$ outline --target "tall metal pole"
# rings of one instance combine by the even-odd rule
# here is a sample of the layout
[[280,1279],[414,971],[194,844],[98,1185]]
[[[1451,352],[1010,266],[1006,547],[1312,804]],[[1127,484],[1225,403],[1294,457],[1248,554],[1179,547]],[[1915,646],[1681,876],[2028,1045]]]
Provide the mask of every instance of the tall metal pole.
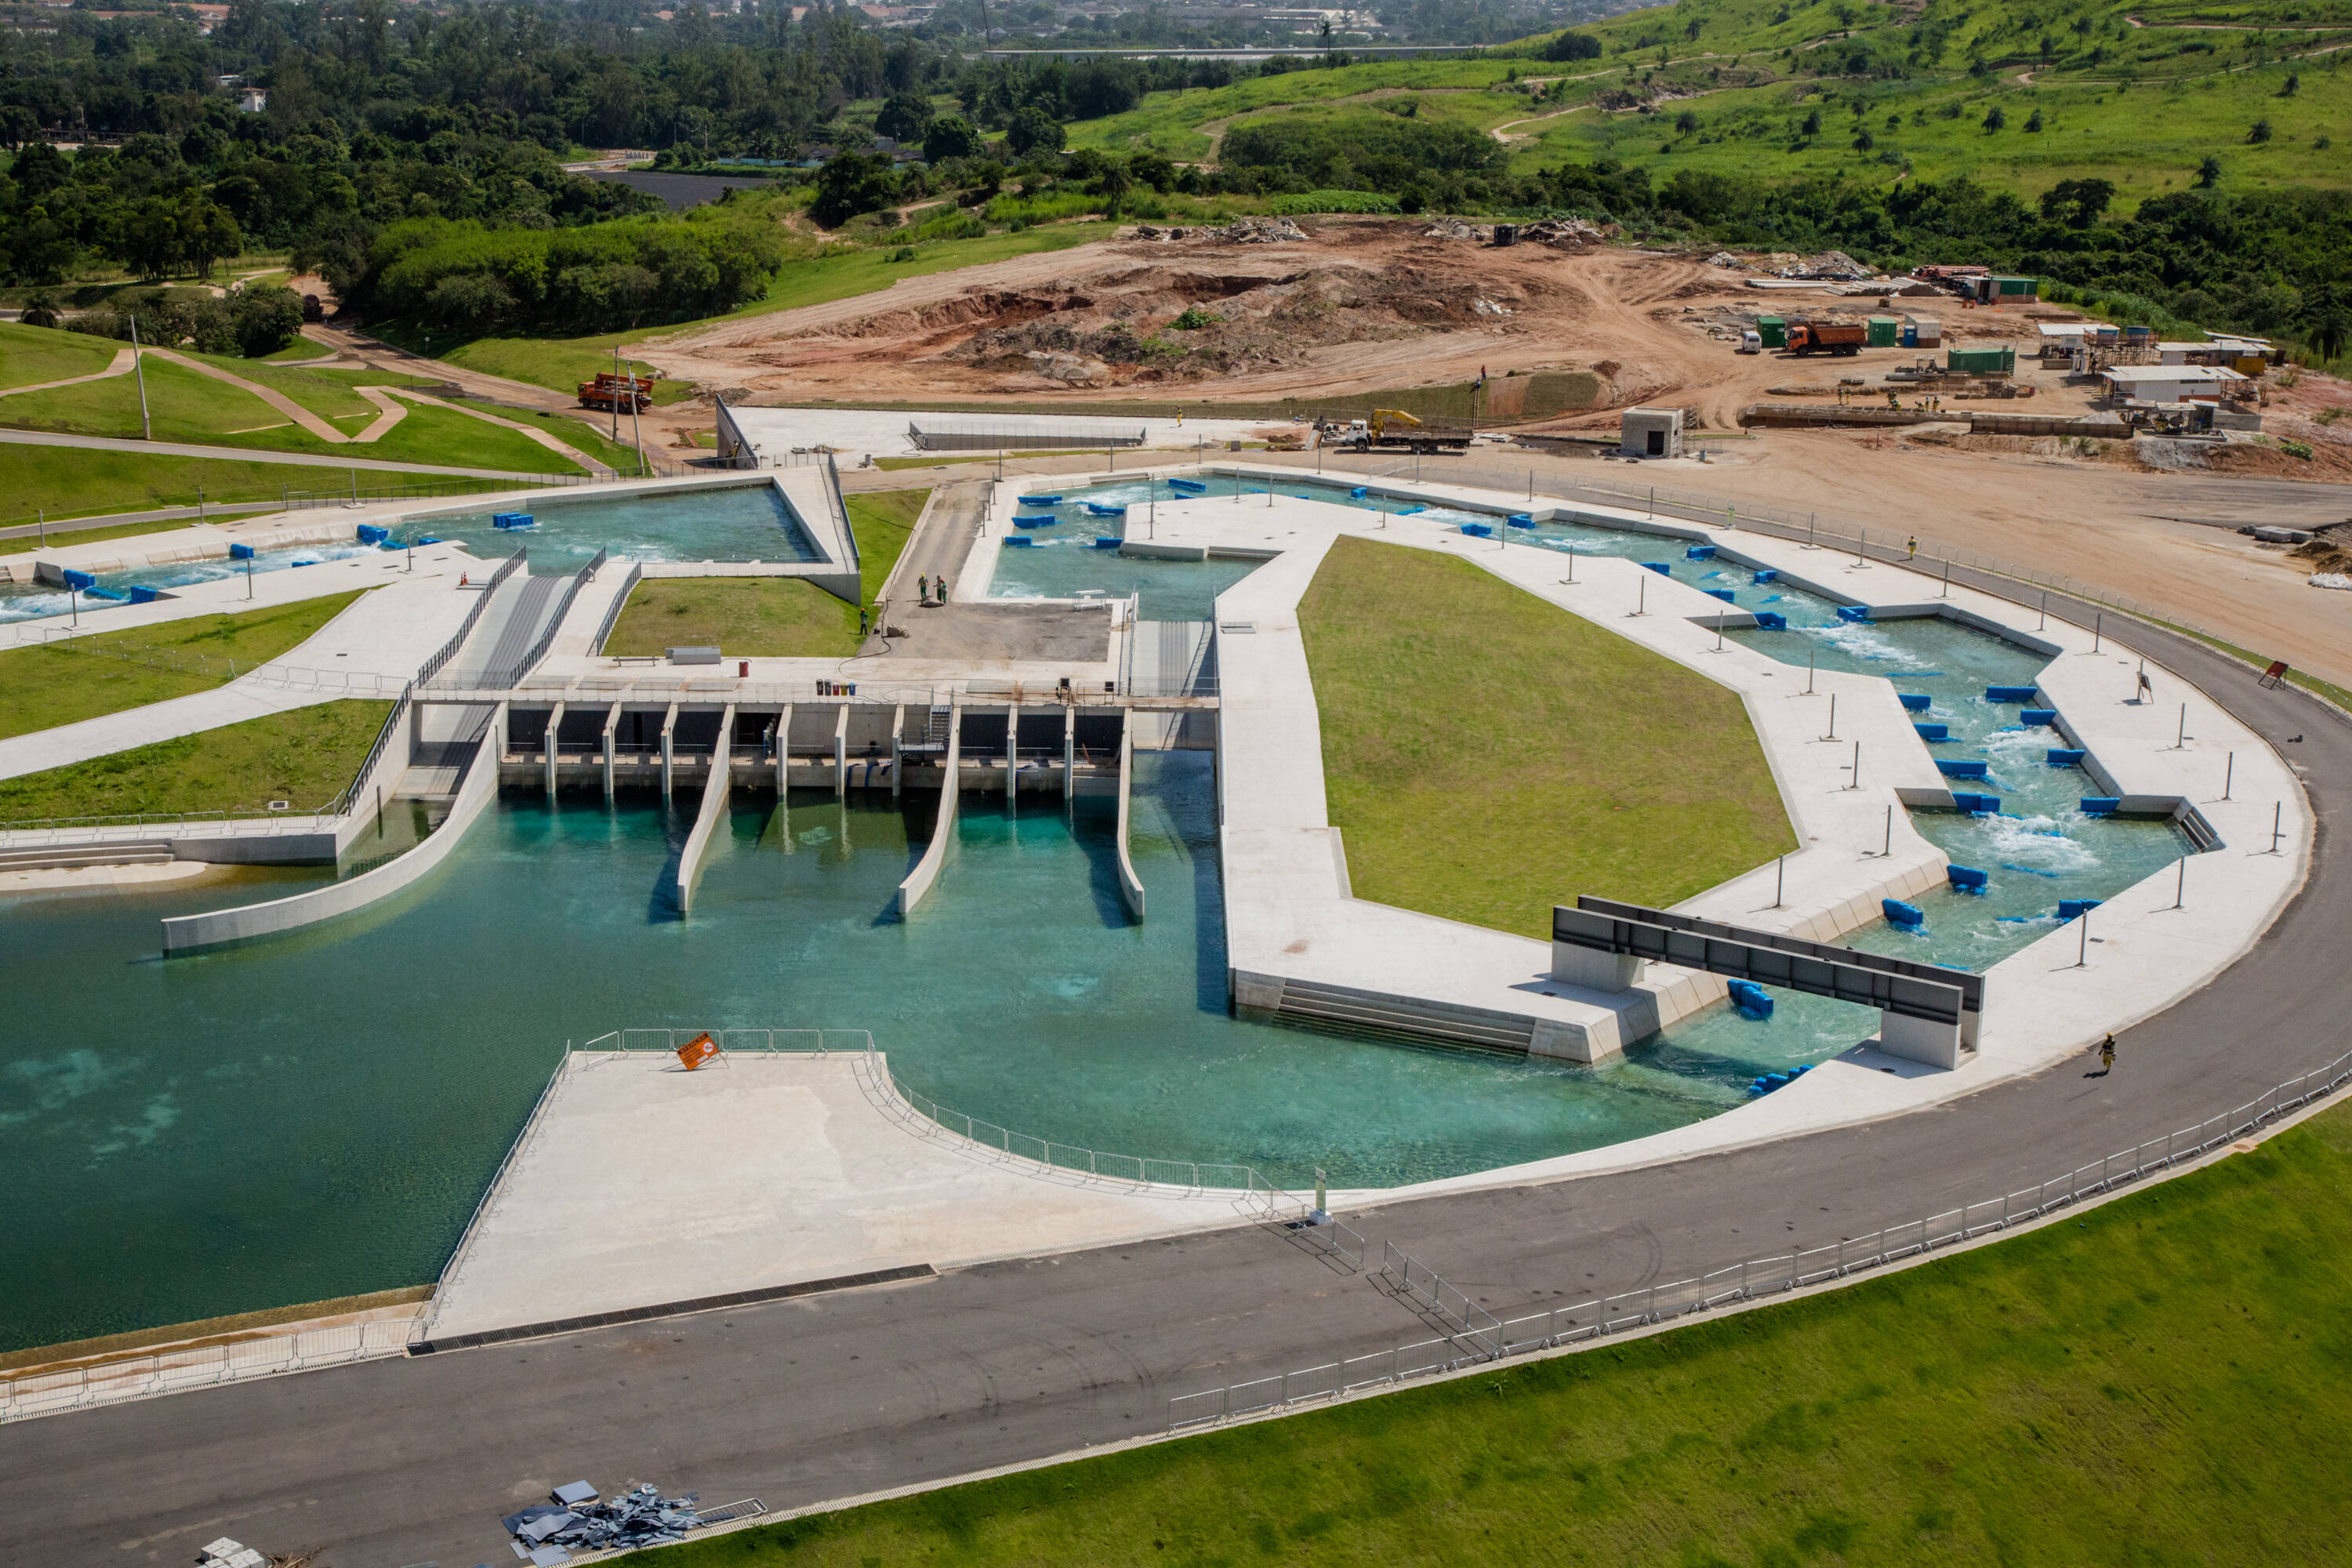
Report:
[[[611,439],[617,444],[617,425],[618,406],[617,402],[610,402],[610,407],[612,418]],[[621,373],[621,360],[617,343],[614,350],[614,375],[617,382]]]
[[635,383],[635,363],[633,359],[629,365],[631,380],[630,394],[633,430],[633,441],[636,447],[638,476],[643,477],[645,470],[645,458],[642,447],[642,433],[638,402]]
[[135,314],[130,316],[134,354],[134,368],[140,399],[142,428],[142,439],[152,439],[152,429],[147,395],[143,379],[143,364]]

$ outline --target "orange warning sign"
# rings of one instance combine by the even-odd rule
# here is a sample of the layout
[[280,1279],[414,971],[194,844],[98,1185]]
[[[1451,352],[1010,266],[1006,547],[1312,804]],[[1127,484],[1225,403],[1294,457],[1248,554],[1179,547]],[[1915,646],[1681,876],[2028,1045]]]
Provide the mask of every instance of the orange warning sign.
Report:
[[719,1047],[709,1033],[704,1032],[677,1049],[676,1053],[688,1070],[693,1070],[719,1054]]

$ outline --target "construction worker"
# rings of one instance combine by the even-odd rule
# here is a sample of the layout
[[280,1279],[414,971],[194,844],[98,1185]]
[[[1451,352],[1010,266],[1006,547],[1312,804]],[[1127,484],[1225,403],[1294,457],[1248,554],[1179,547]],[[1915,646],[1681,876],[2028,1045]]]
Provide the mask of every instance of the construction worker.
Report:
[[2110,1033],[2105,1036],[2099,1049],[2100,1069],[2102,1077],[2112,1071],[2116,1054],[2115,1037]]
[[1906,560],[1915,559],[1917,544],[1916,536],[1910,536],[1906,542]]
[[928,574],[919,574],[919,601],[927,605],[930,603],[931,595]]

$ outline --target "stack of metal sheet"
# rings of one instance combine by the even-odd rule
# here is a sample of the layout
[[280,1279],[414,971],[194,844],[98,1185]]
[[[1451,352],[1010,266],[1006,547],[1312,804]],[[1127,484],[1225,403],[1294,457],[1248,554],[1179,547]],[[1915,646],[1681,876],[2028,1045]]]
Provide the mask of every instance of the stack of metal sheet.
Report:
[[580,1480],[555,1489],[550,1504],[530,1506],[503,1519],[518,1557],[543,1568],[567,1561],[570,1552],[640,1548],[678,1540],[699,1524],[698,1493],[666,1498],[649,1482],[604,1501],[593,1485]]

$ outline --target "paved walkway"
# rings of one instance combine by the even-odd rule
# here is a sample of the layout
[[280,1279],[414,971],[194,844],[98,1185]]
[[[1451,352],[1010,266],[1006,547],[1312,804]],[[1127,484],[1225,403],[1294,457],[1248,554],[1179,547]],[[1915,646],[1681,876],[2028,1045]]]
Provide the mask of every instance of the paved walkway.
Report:
[[434,397],[410,388],[395,388],[398,395],[422,405],[449,411],[521,433],[556,454],[582,467],[598,479],[616,479],[616,470],[579,448],[569,445],[541,426],[501,417],[479,410]]
[[0,444],[20,445],[194,458],[344,470],[388,471],[530,481],[551,477],[541,474],[342,456],[290,453],[263,448],[233,447],[0,428]]
[[223,368],[167,350],[151,348],[145,351],[150,355],[224,383],[257,397],[311,436],[334,446],[349,443],[354,438],[286,395]]
[[374,443],[406,416],[407,405],[391,395],[390,388],[377,386],[358,386],[353,389],[380,410],[378,416],[354,437],[355,442]]
[[0,389],[0,398],[76,385],[130,374],[133,368],[135,354],[132,349],[127,347],[118,351],[108,366],[100,371],[82,375]]

